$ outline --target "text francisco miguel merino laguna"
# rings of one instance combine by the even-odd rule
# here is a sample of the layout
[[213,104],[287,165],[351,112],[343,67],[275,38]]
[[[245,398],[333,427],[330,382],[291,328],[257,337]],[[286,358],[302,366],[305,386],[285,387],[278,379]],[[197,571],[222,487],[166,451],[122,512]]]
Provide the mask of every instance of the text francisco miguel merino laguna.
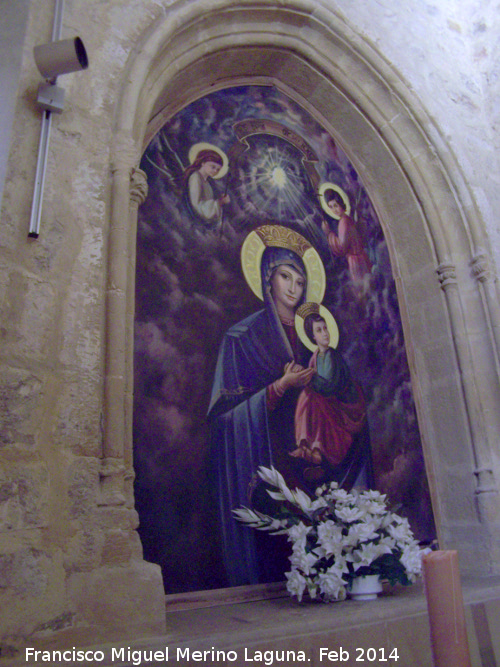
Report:
[[[269,666],[278,663],[285,664],[310,662],[311,658],[306,656],[305,652],[301,650],[266,650],[262,651],[245,648],[238,651],[232,650],[218,650],[213,647],[206,650],[193,650],[187,647],[177,647],[173,650],[168,647],[161,649],[132,649],[128,647],[113,648],[109,647],[106,651],[78,649],[74,647],[66,650],[39,650],[32,648],[25,648],[26,660],[29,664],[42,663],[62,664],[67,663],[86,663],[115,662],[136,665],[141,665],[149,662],[157,664],[161,662],[181,662],[190,661],[210,664],[235,662],[239,659],[249,663],[254,663],[254,667],[261,665]],[[334,649],[328,648],[319,648],[319,660],[326,662],[343,662],[349,659],[349,652],[341,647]]]

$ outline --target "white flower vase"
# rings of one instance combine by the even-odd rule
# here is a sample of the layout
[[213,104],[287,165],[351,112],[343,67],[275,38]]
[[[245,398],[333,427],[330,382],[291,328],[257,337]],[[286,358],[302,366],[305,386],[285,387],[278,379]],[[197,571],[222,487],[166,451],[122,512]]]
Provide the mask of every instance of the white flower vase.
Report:
[[353,579],[349,587],[349,595],[352,599],[362,601],[377,599],[379,593],[382,592],[382,584],[378,574],[371,575],[359,576]]

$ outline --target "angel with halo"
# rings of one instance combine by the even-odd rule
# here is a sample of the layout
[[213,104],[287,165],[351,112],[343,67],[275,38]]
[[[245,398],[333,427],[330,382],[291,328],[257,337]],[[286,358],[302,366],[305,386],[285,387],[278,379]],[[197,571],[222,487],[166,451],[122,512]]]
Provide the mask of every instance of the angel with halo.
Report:
[[325,183],[320,188],[320,197],[323,209],[331,217],[338,220],[337,234],[331,228],[329,224],[325,219],[322,224],[322,229],[326,236],[330,250],[335,257],[346,257],[351,279],[354,283],[361,283],[365,280],[365,276],[370,275],[372,266],[367,253],[363,245],[362,237],[355,221],[350,214],[351,207],[347,194],[337,185],[330,183]]
[[189,166],[185,168],[170,146],[166,137],[162,134],[159,139],[163,148],[162,155],[162,166],[148,158],[149,162],[166,176],[174,190],[181,198],[194,224],[203,231],[212,231],[222,226],[222,219],[223,207],[231,201],[227,192],[221,193],[215,181],[226,175],[228,168],[228,157],[223,151],[214,145],[203,142],[194,144],[189,151]]

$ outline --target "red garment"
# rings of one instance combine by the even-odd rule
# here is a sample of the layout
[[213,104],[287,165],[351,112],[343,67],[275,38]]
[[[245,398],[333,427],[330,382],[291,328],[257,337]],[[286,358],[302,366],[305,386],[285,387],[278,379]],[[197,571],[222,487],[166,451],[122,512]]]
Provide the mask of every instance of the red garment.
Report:
[[[311,386],[306,386],[299,396],[295,414],[295,431],[297,447],[302,451],[293,455],[308,459],[312,454],[318,456],[318,452],[323,457],[333,466],[340,464],[345,457],[353,441],[353,436],[361,430],[365,421],[365,402],[360,388],[356,384],[357,398],[355,402],[349,403],[342,402],[333,396],[326,397],[313,390]],[[309,366],[316,369],[317,349],[310,361]]]
[[353,280],[358,281],[363,279],[365,275],[371,272],[371,264],[367,254],[363,246],[360,235],[352,218],[346,214],[341,216],[338,225],[338,235],[333,232],[329,232],[328,237],[328,243],[331,250],[334,255],[342,257],[346,257],[351,277]]

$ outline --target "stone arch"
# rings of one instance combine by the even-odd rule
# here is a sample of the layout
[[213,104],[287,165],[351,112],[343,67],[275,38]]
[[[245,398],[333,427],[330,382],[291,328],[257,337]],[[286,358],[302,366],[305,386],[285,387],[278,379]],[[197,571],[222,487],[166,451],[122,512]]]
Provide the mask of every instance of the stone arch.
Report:
[[489,268],[488,247],[480,215],[458,165],[435,126],[392,67],[331,9],[309,0],[294,0],[283,7],[264,0],[242,6],[228,0],[218,0],[207,9],[203,2],[178,1],[142,36],[130,56],[117,109],[112,150],[112,195],[108,253],[106,369],[104,395],[104,455],[101,475],[103,503],[134,502],[126,481],[133,478],[131,431],[132,391],[132,346],[135,240],[138,205],[148,188],[137,166],[144,148],[157,129],[178,110],[209,91],[246,82],[275,84],[313,114],[341,145],[359,173],[377,211],[390,248],[437,527],[442,548],[460,548],[464,568],[473,571],[492,571],[491,544],[498,536],[496,477],[500,464],[494,453],[500,418],[494,411],[500,397],[498,377],[499,315],[496,284]]

